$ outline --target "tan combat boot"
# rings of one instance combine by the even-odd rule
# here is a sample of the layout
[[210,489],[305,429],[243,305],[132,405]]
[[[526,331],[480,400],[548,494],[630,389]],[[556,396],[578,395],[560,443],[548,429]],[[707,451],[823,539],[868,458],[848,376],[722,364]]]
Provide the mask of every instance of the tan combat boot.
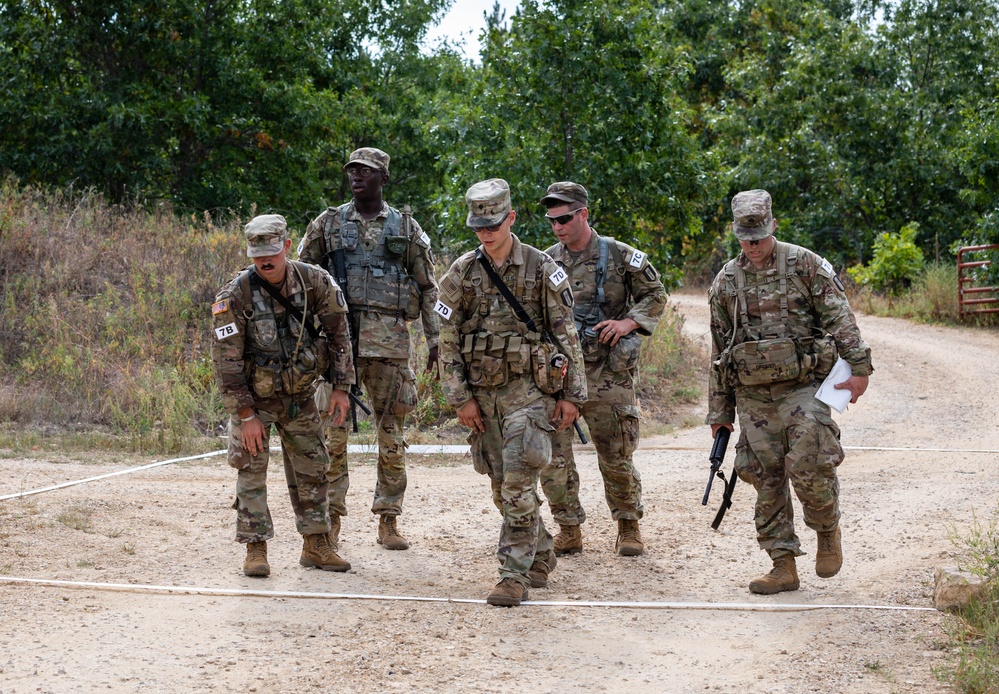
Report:
[[827,532],[818,532],[817,549],[815,567],[816,574],[820,577],[827,578],[834,576],[839,572],[843,562],[843,557],[841,543],[841,531],[838,526],[835,530]]
[[267,552],[266,541],[246,543],[247,552],[243,568],[244,575],[252,577],[269,577],[270,569],[267,559]]
[[553,552],[550,552],[545,555],[536,555],[534,561],[527,574],[530,580],[530,588],[547,588],[548,584],[548,575],[556,568],[557,562],[557,558]]
[[769,595],[785,591],[793,591],[799,589],[799,580],[796,570],[795,557],[791,555],[784,555],[773,559],[773,568],[769,573],[750,582],[749,588],[752,593]]
[[339,513],[331,512],[330,514],[331,528],[329,536],[331,547],[334,552],[337,552],[339,548],[338,544],[341,527],[341,517]]
[[338,556],[332,548],[329,533],[318,533],[304,536],[304,541],[302,553],[299,564],[306,567],[314,567],[322,570],[342,572],[350,570],[350,564]]
[[381,515],[378,530],[378,537],[377,542],[390,550],[404,550],[409,548],[409,541],[397,531],[397,516]]
[[528,600],[528,587],[513,578],[505,578],[500,581],[488,595],[486,600],[487,604],[497,606],[519,606],[523,600]]
[[560,531],[554,538],[554,552],[557,556],[577,554],[583,551],[581,528],[579,525],[560,525]]
[[640,534],[638,521],[633,519],[619,519],[618,523],[619,527],[618,535],[615,547],[616,552],[622,556],[637,556],[643,554],[644,550],[644,546]]

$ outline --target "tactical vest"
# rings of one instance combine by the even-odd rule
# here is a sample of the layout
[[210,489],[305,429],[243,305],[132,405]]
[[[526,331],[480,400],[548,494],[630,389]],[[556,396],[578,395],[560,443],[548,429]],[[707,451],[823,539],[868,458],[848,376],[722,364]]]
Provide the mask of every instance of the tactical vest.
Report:
[[[390,207],[382,231],[381,238],[372,251],[368,252],[360,241],[359,222],[347,219],[351,202],[336,208],[328,208],[324,233],[325,254],[343,249],[346,273],[346,286],[342,287],[353,311],[368,311],[400,316],[409,321],[419,317],[420,307],[419,290],[403,264],[408,251],[410,240],[403,232],[403,218],[398,211]],[[334,228],[333,221],[339,216],[339,228]]]
[[[276,301],[256,282],[251,281],[249,268],[238,275],[237,281],[243,300],[243,314],[246,321],[246,331],[244,352],[253,358],[248,360],[248,381],[258,397],[265,398],[280,394],[302,396],[311,394],[311,388],[326,369],[328,362],[328,349],[324,334],[314,341],[300,320],[296,320],[283,310],[279,314],[274,309]],[[306,302],[308,289],[308,287],[287,297],[289,303],[305,314],[307,321],[313,321],[314,292],[310,293],[307,307]],[[294,264],[289,260],[288,272],[294,272]],[[304,278],[305,271],[299,274]]]
[[[734,329],[728,346],[718,361],[728,366],[733,384],[760,385],[784,381],[807,380],[810,375],[826,376],[835,358],[835,342],[815,325],[813,314],[809,312],[807,321],[799,314],[789,312],[789,283],[812,306],[811,293],[797,271],[798,253],[803,249],[792,244],[777,242],[777,261],[775,270],[762,277],[756,272],[756,283],[747,286],[747,272],[732,259],[723,269],[726,280],[720,296],[733,301],[732,314]],[[755,288],[758,302],[760,289],[775,287],[780,306],[780,318],[751,323],[748,311],[748,291]]]
[[[542,337],[539,333],[530,331],[518,318],[509,303],[492,283],[477,260],[473,260],[462,278],[463,296],[473,295],[466,314],[469,318],[458,328],[462,356],[467,368],[468,382],[474,386],[495,387],[503,385],[512,378],[531,373],[531,346],[540,342]],[[510,290],[520,304],[537,325],[544,325],[537,287],[537,271],[543,257],[540,252],[530,252],[524,247],[524,263],[517,267],[516,279],[512,283],[504,276]]]
[[[589,304],[581,301],[578,294],[574,295],[573,315],[585,362],[589,363],[599,361],[607,357],[610,349],[608,345],[600,342],[593,327],[607,319],[606,305],[617,307],[627,306],[627,291],[624,281],[625,266],[618,245],[612,238],[600,236],[598,240],[598,260],[595,269],[595,292]],[[609,275],[610,279],[609,300],[604,287]],[[609,269],[608,259],[613,255],[613,263]]]

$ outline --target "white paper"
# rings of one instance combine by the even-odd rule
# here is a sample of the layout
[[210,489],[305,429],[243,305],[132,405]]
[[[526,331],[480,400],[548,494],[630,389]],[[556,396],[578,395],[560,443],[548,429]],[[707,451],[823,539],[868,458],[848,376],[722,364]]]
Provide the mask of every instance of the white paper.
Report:
[[852,374],[852,367],[840,356],[829,374],[823,381],[815,395],[817,399],[841,413],[846,410],[852,396],[850,389],[836,389],[833,385],[845,382]]

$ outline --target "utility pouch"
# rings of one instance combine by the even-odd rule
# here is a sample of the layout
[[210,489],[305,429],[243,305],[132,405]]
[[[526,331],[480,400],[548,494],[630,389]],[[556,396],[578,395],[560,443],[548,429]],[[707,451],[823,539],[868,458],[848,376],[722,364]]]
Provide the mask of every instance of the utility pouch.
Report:
[[345,221],[341,223],[340,232],[341,245],[343,249],[349,252],[356,250],[359,240],[359,230],[356,221]]
[[580,340],[580,344],[584,362],[589,363],[599,361],[607,356],[609,349],[607,346],[599,341],[599,333],[595,331],[592,327],[585,327],[579,328],[577,325]]
[[407,251],[410,240],[404,236],[393,235],[385,238],[385,247],[388,254],[397,257],[403,256]]
[[264,399],[272,397],[276,394],[280,380],[280,369],[279,365],[270,365],[254,364],[251,385],[254,392],[258,397]]
[[738,376],[739,383],[744,386],[762,385],[798,379],[801,373],[801,367],[797,347],[793,338],[785,337],[746,342],[736,345],[732,349],[732,363]]
[[293,396],[298,396],[307,392],[318,378],[317,361],[311,351],[303,348],[299,353],[297,359],[281,371],[282,384],[285,394]]
[[553,343],[542,341],[532,346],[531,353],[532,369],[535,383],[540,390],[547,394],[553,394],[562,390],[564,386],[564,381],[568,368],[568,357],[558,352],[557,346]]
[[617,343],[610,348],[607,360],[607,368],[613,373],[625,373],[637,366],[640,354],[642,337],[634,331],[618,339]]
[[404,320],[411,321],[420,317],[422,304],[422,294],[415,280],[409,278],[406,282],[408,285],[408,298],[403,313]]

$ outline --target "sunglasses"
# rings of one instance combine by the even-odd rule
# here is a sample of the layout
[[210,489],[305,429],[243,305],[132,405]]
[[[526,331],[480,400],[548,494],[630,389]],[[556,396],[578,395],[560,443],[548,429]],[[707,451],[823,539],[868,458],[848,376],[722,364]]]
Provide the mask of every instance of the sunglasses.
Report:
[[502,221],[494,225],[489,226],[485,226],[475,227],[475,232],[489,232],[494,233],[498,231],[502,225],[506,222],[509,217],[509,213]]
[[553,217],[546,214],[545,217],[552,225],[556,224],[563,225],[567,224],[577,213],[587,208],[581,207],[568,213]]

